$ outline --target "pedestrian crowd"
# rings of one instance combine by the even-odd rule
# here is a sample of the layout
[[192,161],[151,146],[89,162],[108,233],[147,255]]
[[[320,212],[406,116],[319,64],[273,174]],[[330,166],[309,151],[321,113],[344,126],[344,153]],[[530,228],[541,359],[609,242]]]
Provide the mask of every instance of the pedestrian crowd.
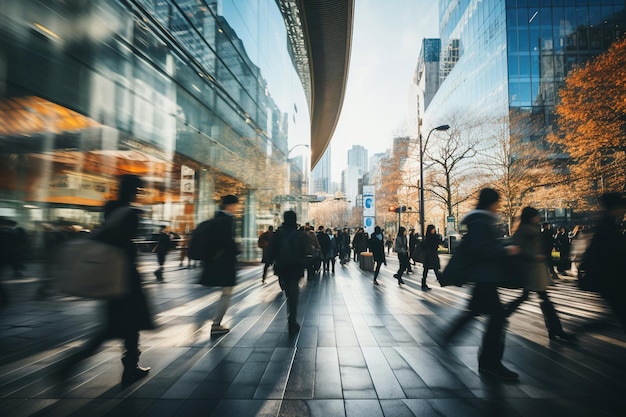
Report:
[[[266,284],[271,269],[287,299],[287,328],[290,336],[295,337],[301,328],[298,319],[299,284],[305,274],[309,278],[331,274],[351,261],[358,262],[362,269],[373,271],[373,286],[379,286],[381,266],[386,265],[391,249],[397,254],[399,268],[393,275],[399,287],[405,284],[404,277],[421,263],[421,290],[432,291],[427,282],[430,270],[442,286],[454,284],[471,286],[471,297],[466,309],[451,323],[442,336],[442,345],[446,346],[473,317],[488,316],[478,359],[479,373],[506,380],[516,380],[519,376],[503,364],[507,319],[534,294],[539,298],[549,340],[575,344],[577,338],[563,329],[556,307],[549,297],[548,289],[555,279],[570,273],[572,237],[565,227],[559,227],[554,234],[550,223],[541,221],[540,212],[534,207],[524,207],[516,229],[510,239],[503,239],[497,225],[499,221],[500,195],[495,189],[486,188],[480,191],[475,208],[460,221],[467,231],[447,267],[443,269],[438,252],[443,242],[434,225],[428,225],[423,238],[414,230],[399,226],[395,237],[376,225],[370,235],[362,228],[357,228],[352,237],[349,228],[315,227],[307,223],[300,226],[295,211],[285,210],[280,227],[269,226],[258,238],[258,246],[262,252],[262,283]],[[118,198],[104,206],[105,233],[95,233],[93,238],[119,249],[126,259],[126,276],[130,285],[128,291],[104,303],[105,312],[101,330],[68,357],[59,373],[61,380],[66,379],[79,362],[90,356],[109,338],[122,338],[124,343],[122,386],[127,386],[147,375],[150,369],[139,365],[139,331],[155,328],[148,301],[143,291],[137,265],[137,251],[133,240],[139,229],[140,211],[133,205],[143,181],[135,175],[121,176]],[[240,209],[239,197],[231,194],[223,196],[215,216],[182,239],[180,265],[185,257],[200,260],[202,267],[199,284],[222,291],[212,314],[211,335],[218,337],[231,331],[223,324],[237,281],[239,247],[235,235],[235,217]],[[608,302],[626,332],[626,239],[623,229],[626,200],[621,194],[607,193],[600,198],[604,211],[587,249],[579,258],[578,272],[582,288],[599,292]],[[0,270],[10,266],[16,276],[21,276],[23,268],[24,233],[13,220],[0,217]],[[48,295],[54,274],[55,252],[75,231],[47,226],[43,230],[46,253],[43,277],[37,293],[41,299]],[[154,273],[157,282],[163,282],[166,256],[177,245],[165,226],[161,226],[153,251],[157,256],[158,268]],[[521,291],[518,297],[507,303],[501,302],[499,287],[517,288]],[[0,305],[8,302],[7,292],[0,282]],[[554,262],[552,252],[559,252],[558,260]]]

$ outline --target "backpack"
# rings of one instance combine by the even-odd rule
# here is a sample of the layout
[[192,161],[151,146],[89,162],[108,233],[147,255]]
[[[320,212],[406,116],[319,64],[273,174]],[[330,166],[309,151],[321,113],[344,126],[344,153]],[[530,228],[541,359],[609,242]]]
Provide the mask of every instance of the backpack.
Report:
[[205,260],[210,258],[215,246],[211,237],[214,225],[214,219],[210,219],[201,223],[192,231],[188,246],[187,253],[189,259],[196,260]]
[[275,237],[276,241],[276,250],[274,263],[279,270],[287,270],[304,269],[310,262],[310,256],[307,249],[308,237],[296,230],[286,230],[282,229]]

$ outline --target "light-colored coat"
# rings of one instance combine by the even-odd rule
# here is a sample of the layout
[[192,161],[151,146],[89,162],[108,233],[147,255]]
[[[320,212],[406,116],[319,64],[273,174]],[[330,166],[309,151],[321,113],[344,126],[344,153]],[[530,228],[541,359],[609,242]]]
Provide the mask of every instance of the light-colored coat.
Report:
[[518,260],[515,264],[518,268],[525,282],[524,289],[531,291],[546,291],[547,287],[552,284],[546,262],[537,259],[537,255],[543,255],[543,240],[539,227],[531,224],[521,224],[513,236],[514,243],[520,247],[520,252]]

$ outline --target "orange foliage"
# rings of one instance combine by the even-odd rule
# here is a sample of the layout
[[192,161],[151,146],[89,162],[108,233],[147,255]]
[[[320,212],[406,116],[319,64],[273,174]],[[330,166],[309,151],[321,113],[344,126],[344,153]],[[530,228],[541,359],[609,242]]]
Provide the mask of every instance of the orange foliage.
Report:
[[613,44],[609,50],[583,66],[572,71],[565,80],[565,85],[560,92],[561,103],[555,108],[558,115],[558,134],[552,136],[551,140],[561,145],[572,158],[571,170],[574,177],[582,180],[588,190],[605,191],[623,191],[626,175],[626,36]]

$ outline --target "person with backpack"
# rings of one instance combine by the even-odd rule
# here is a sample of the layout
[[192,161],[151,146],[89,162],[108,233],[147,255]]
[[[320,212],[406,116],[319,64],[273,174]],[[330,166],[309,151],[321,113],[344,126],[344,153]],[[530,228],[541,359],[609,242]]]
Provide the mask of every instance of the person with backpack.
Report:
[[236,285],[238,246],[234,238],[234,216],[239,208],[239,198],[234,195],[226,195],[221,198],[220,210],[216,212],[214,218],[206,223],[206,234],[201,237],[208,240],[204,249],[207,253],[204,257],[204,267],[200,282],[203,286],[222,287],[222,293],[215,310],[211,331],[211,335],[222,335],[227,333],[231,330],[225,327],[221,323],[230,303],[234,287]]
[[299,231],[296,223],[297,217],[294,211],[289,210],[283,213],[283,218],[284,222],[278,229],[268,246],[268,258],[274,265],[274,270],[279,278],[279,282],[285,293],[287,300],[288,326],[289,335],[294,336],[299,332],[300,326],[297,320],[297,313],[299,293],[299,281],[304,275],[304,269],[308,266],[310,261],[307,255],[307,246],[310,245],[308,232],[303,233]]
[[262,261],[261,261],[264,265],[262,276],[262,283],[265,283],[268,268],[272,263],[268,261],[267,254],[267,247],[274,233],[274,227],[270,225],[267,231],[262,233],[259,237],[257,243],[258,247],[262,249]]

